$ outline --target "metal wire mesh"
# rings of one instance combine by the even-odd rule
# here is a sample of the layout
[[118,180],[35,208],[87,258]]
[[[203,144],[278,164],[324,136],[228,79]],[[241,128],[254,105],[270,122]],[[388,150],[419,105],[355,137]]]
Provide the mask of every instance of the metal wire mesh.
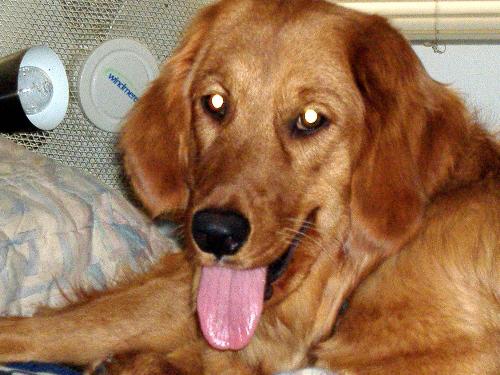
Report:
[[186,23],[201,5],[207,4],[206,0],[51,0],[0,0],[0,57],[31,46],[43,44],[53,49],[60,57],[65,65],[70,83],[70,101],[65,120],[52,132],[26,133],[19,133],[12,135],[3,135],[35,151],[44,154],[67,165],[77,167],[91,173],[109,186],[124,191],[125,189],[117,155],[115,150],[116,134],[105,132],[93,126],[86,118],[79,107],[77,91],[78,85],[77,81],[79,69],[91,51],[106,40],[122,37],[132,38],[146,45],[159,62],[163,61],[173,50]]

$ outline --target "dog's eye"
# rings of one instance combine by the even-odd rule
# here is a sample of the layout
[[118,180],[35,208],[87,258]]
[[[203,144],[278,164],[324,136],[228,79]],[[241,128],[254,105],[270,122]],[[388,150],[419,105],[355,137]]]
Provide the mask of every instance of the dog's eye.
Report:
[[202,105],[205,111],[216,120],[221,121],[225,117],[227,110],[227,101],[222,95],[218,94],[205,95],[207,96],[202,97]]
[[313,109],[309,108],[304,110],[301,114],[296,120],[294,125],[296,130],[301,132],[307,134],[311,133],[317,130],[321,127],[327,124],[328,119],[320,113]]

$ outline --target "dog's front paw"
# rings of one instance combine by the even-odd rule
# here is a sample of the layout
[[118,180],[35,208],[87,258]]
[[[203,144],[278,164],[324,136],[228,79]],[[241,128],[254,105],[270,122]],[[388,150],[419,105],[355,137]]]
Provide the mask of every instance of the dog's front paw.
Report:
[[274,375],[336,375],[336,373],[327,370],[316,368],[307,368],[303,369],[289,372],[282,372]]
[[164,359],[159,353],[125,353],[106,358],[105,360],[96,362],[89,366],[83,375],[182,375],[182,373],[167,362]]

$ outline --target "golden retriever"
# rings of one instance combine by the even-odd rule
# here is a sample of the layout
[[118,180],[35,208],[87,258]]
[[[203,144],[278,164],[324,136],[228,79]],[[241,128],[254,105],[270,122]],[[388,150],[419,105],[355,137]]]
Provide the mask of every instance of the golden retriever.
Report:
[[151,271],[60,310],[44,312],[32,318],[0,319],[0,361],[42,360],[81,364],[100,363],[95,373],[122,374],[229,374],[233,375],[268,374],[314,365],[344,374],[500,374],[500,178],[499,143],[482,129],[451,90],[429,78],[406,40],[381,17],[362,14],[319,0],[225,0],[205,8],[191,25],[179,47],[129,116],[120,142],[125,167],[138,198],[153,217],[168,213],[184,220],[185,253],[164,256]]

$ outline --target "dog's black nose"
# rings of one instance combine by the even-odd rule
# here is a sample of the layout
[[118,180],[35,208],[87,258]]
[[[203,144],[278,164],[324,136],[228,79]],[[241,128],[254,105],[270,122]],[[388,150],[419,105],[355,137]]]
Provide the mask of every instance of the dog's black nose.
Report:
[[213,209],[207,209],[195,213],[192,223],[192,234],[196,243],[202,251],[213,254],[219,259],[223,256],[235,254],[246,241],[250,230],[250,225],[248,220],[238,212]]

